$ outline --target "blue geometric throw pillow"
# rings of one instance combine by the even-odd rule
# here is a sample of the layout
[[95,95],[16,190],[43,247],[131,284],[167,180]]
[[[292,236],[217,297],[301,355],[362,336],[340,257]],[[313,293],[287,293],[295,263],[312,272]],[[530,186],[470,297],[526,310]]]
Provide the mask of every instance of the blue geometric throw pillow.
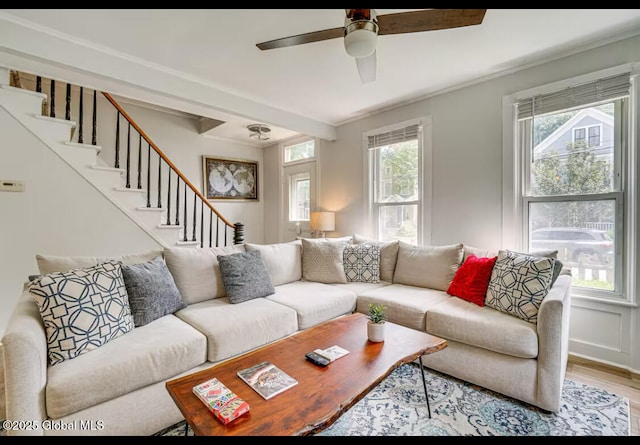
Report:
[[47,336],[49,360],[52,365],[71,359],[97,348],[114,339],[132,330],[134,325],[119,261],[108,261],[95,266],[44,275],[29,284],[29,290],[39,308],[44,324]]

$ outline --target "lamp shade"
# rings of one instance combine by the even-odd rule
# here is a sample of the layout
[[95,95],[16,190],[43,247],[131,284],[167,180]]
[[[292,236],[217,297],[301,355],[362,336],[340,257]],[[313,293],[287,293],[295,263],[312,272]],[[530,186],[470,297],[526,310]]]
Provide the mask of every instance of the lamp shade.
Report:
[[310,217],[310,229],[317,231],[335,231],[335,212],[319,211],[321,212],[311,212]]

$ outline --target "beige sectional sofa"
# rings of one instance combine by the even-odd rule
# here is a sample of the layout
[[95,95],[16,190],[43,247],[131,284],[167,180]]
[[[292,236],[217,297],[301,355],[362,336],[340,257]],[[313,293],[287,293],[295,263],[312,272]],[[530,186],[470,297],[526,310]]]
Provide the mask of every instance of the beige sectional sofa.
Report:
[[[446,338],[450,345],[442,351],[422,358],[426,366],[551,411],[559,410],[567,356],[571,276],[560,275],[540,305],[537,323],[532,323],[488,307],[482,307],[448,294],[441,287],[450,282],[457,269],[470,252],[479,255],[493,254],[461,245],[449,246],[444,256],[433,250],[416,249],[403,243],[384,244],[380,250],[380,282],[346,282],[340,277],[309,281],[303,272],[314,266],[323,271],[326,265],[317,264],[302,250],[310,241],[299,241],[267,245],[248,244],[218,248],[191,249],[175,248],[161,253],[187,307],[134,329],[91,351],[52,366],[48,364],[46,332],[37,306],[26,289],[15,308],[3,338],[7,413],[7,419],[26,421],[23,428],[8,435],[150,435],[182,420],[182,416],[165,389],[165,381],[193,372],[334,318],[357,311],[366,313],[367,303],[382,303],[387,306],[390,321]],[[258,250],[265,262],[275,293],[234,304],[226,296],[216,256]],[[105,258],[69,258],[38,256],[38,263],[41,274],[96,264]],[[117,258],[124,264],[144,263],[160,252]],[[313,240],[312,243],[339,243],[343,240]],[[355,236],[356,243],[368,244],[367,240]],[[422,286],[433,281],[436,288]],[[429,265],[429,272],[420,268]]]

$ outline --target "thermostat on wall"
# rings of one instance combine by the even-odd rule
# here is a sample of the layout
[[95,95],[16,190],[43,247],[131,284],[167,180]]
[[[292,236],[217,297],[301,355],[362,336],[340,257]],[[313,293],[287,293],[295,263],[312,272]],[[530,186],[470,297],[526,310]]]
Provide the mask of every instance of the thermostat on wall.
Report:
[[0,180],[0,191],[25,192],[24,191],[24,183],[23,181],[13,180]]

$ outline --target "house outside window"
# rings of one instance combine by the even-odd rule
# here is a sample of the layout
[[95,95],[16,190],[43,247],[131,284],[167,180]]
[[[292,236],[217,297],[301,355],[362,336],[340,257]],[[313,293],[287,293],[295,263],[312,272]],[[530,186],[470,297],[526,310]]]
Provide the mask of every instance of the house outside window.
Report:
[[583,145],[588,147],[601,146],[601,136],[603,128],[603,124],[602,124],[585,127],[577,127],[573,129],[573,143],[579,145]]
[[629,190],[633,188],[632,176],[624,174],[624,160],[629,149],[629,100],[631,87],[629,72],[522,99],[516,105],[516,138],[520,172],[516,176],[523,178],[520,194],[521,245],[530,251],[543,250],[558,250],[558,257],[572,272],[572,286],[576,293],[584,296],[608,299],[631,298],[623,292],[628,281],[625,264],[630,253],[625,250],[630,234],[623,229],[634,200],[629,199]]
[[[424,239],[425,228],[429,225],[423,216],[425,201],[430,199],[430,177],[425,187],[425,172],[423,167],[425,159],[424,125],[418,120],[371,132],[365,135],[364,142],[366,151],[368,170],[367,187],[369,191],[369,226],[375,238],[385,242],[398,240],[413,244],[420,244]],[[430,161],[430,143],[427,157]]]

